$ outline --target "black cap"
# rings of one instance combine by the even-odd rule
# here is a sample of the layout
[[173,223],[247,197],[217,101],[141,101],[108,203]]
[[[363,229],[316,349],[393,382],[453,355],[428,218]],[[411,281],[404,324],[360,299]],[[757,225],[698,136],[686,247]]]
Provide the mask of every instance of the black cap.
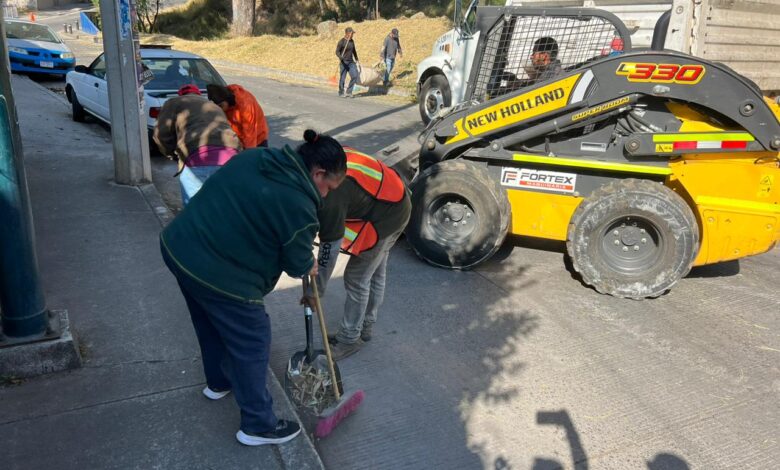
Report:
[[535,41],[533,45],[533,53],[542,52],[548,53],[553,60],[556,59],[559,50],[557,42],[551,37],[542,37]]
[[393,28],[391,31],[393,34],[397,36],[398,34],[398,30],[397,28]]
[[354,33],[354,29],[351,27],[347,27],[345,30],[345,34],[352,33]]

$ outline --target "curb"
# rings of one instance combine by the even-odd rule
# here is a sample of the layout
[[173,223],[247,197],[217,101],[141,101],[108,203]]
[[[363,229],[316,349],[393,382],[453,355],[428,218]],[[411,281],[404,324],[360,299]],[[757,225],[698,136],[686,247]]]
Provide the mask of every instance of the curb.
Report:
[[[284,445],[275,446],[275,451],[285,469],[298,470],[325,469],[324,465],[308,433],[304,429],[299,437]],[[164,203],[161,195],[153,183],[135,186],[154,213],[158,220],[161,227],[165,227],[175,216]],[[295,408],[286,395],[279,380],[269,366],[268,373],[269,387],[273,400],[284,409],[284,414],[291,415],[302,425],[303,424]],[[65,97],[50,90],[44,86],[25,77],[45,92],[56,98],[65,105],[69,105]]]

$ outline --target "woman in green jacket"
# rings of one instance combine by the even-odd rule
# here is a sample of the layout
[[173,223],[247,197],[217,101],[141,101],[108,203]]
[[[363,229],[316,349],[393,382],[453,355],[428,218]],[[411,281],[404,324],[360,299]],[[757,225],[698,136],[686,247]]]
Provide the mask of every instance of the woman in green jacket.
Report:
[[346,173],[346,157],[342,147],[335,139],[307,130],[304,134],[305,142],[296,149],[251,149],[238,154],[206,181],[201,189],[184,209],[161,233],[161,250],[164,261],[176,278],[188,307],[200,346],[207,385],[202,392],[210,399],[219,399],[233,391],[241,412],[241,426],[235,437],[244,445],[278,444],[291,440],[300,432],[299,424],[277,419],[272,410],[272,399],[265,385],[271,338],[270,323],[263,305],[263,297],[272,290],[283,272],[295,278],[317,273],[311,246],[319,228],[317,213],[323,198],[343,181]]

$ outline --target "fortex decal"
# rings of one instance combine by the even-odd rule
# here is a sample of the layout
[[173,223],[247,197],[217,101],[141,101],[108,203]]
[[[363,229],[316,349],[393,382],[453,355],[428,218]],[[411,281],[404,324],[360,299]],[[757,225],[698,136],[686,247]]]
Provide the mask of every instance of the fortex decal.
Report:
[[557,192],[574,193],[576,184],[577,174],[528,169],[510,168],[502,168],[501,183],[504,186],[527,189],[534,189]]
[[457,134],[447,141],[447,145],[467,138],[471,135],[476,136],[526,120],[566,106],[573,88],[581,74],[577,74],[520,95],[501,101],[494,105],[471,114],[456,123]]

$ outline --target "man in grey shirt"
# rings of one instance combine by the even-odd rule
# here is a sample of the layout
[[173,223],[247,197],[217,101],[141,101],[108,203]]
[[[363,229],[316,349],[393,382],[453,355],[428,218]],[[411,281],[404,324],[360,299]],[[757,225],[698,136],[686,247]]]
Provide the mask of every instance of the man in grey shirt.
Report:
[[389,86],[390,82],[390,74],[394,66],[396,55],[404,56],[400,44],[398,29],[394,28],[385,39],[380,55],[386,66],[386,69],[383,82],[385,87]]

